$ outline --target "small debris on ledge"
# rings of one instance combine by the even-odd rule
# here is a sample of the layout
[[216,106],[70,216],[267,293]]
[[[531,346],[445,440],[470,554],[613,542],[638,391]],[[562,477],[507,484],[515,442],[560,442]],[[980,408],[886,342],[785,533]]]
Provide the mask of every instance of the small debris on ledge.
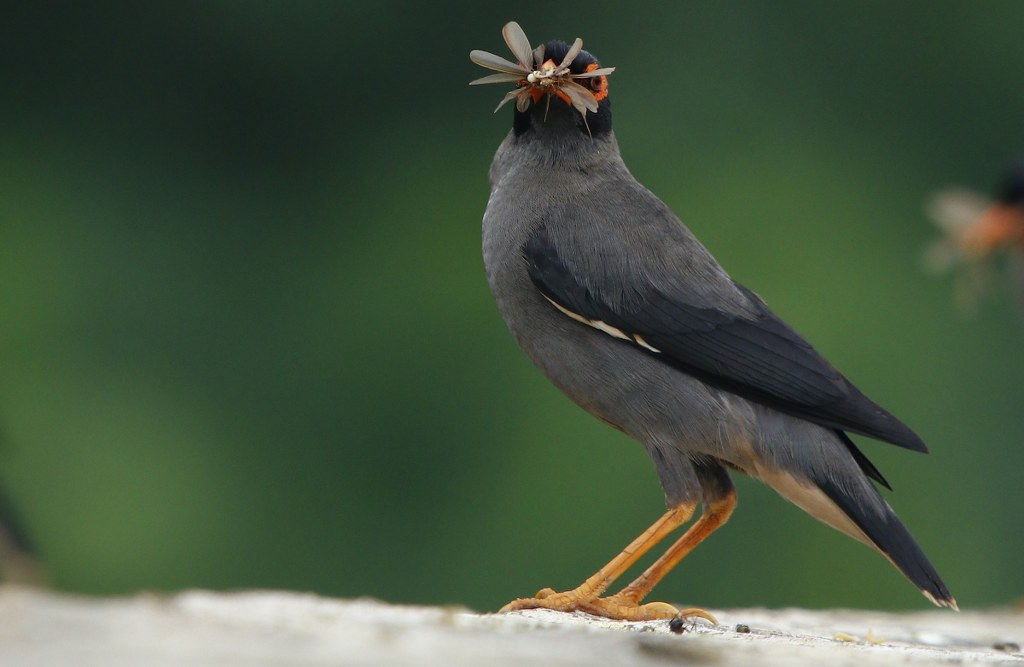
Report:
[[1020,610],[962,611],[934,610],[906,613],[839,610],[767,609],[711,610],[722,625],[682,621],[675,629],[667,621],[624,622],[544,610],[529,610],[502,614],[478,613],[459,607],[402,606],[366,599],[346,600],[275,591],[232,592],[188,591],[173,595],[142,594],[117,598],[78,597],[17,586],[0,587],[0,664],[132,667],[279,665],[294,667],[340,665],[414,665],[418,667],[477,665],[520,667],[524,664],[589,667],[595,664],[625,664],[648,667],[667,663],[688,664],[795,666],[829,664],[864,666],[898,664],[1024,664],[1024,613]]

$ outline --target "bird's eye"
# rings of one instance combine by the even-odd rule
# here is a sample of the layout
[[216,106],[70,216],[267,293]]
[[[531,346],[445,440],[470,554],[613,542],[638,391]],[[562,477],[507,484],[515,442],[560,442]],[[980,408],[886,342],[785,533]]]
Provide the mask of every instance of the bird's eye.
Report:
[[591,78],[590,88],[595,97],[598,101],[605,99],[608,93],[608,84],[605,76],[599,76]]

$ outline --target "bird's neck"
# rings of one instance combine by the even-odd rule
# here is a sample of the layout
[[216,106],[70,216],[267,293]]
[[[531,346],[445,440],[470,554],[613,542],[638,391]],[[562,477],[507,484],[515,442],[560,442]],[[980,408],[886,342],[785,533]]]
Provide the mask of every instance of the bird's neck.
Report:
[[578,131],[556,132],[548,128],[530,130],[517,135],[514,131],[510,132],[498,149],[492,167],[491,176],[492,182],[496,182],[508,174],[519,170],[540,171],[556,170],[562,172],[575,171],[589,173],[602,169],[613,168],[622,164],[620,153],[614,133],[609,131],[594,138]]

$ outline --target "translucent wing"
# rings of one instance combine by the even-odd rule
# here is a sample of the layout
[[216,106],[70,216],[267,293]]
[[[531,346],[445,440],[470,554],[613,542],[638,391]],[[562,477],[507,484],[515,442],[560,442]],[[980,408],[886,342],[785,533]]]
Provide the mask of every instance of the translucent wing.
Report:
[[555,71],[557,72],[561,72],[569,68],[574,59],[578,56],[582,49],[583,43],[581,38],[576,38],[566,55]]
[[517,22],[512,21],[503,26],[502,33],[506,43],[511,51],[518,59],[522,67],[532,70],[533,50],[524,32]]
[[[511,100],[517,97],[520,93],[522,89],[515,89],[510,91],[506,94],[498,105],[495,109],[495,113],[503,107],[507,103]],[[517,109],[519,106],[519,101],[517,101]]]
[[544,62],[545,48],[544,44],[540,44],[533,52],[533,68],[537,68]]
[[475,85],[495,83],[508,83],[520,81],[523,79],[522,74],[504,73],[495,73],[497,74],[488,75],[470,82],[470,85]]
[[574,74],[572,78],[590,78],[598,76],[605,76],[610,74],[615,71],[616,67],[606,67],[589,71],[579,74]]
[[482,50],[473,50],[470,54],[470,59],[476,64],[485,68],[507,73],[526,73],[529,71],[522,65],[514,64],[507,60],[501,57]]
[[573,107],[577,109],[580,113],[585,115],[585,111],[596,113],[598,109],[598,103],[592,92],[579,84],[571,81],[567,81],[561,86],[560,90],[568,96],[572,103]]

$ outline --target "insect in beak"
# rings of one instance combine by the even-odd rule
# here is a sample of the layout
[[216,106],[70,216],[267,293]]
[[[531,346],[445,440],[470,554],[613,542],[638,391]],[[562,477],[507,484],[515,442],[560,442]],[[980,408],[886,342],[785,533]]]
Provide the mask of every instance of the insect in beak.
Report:
[[[546,59],[544,44],[533,49],[519,24],[513,21],[506,24],[502,30],[503,37],[511,52],[518,59],[516,63],[482,50],[473,50],[470,54],[470,59],[479,66],[498,72],[473,81],[469,85],[493,83],[513,83],[517,87],[506,94],[495,110],[496,111],[515,98],[517,111],[526,112],[531,102],[538,103],[542,97],[553,95],[575,108],[586,119],[586,112],[597,113],[600,100],[607,96],[607,75],[615,71],[614,67],[601,68],[596,63],[590,64],[583,73],[572,73],[569,68],[582,50],[582,39],[576,39],[560,63],[555,63],[553,59]],[[582,85],[578,81],[587,79],[590,87]]]

